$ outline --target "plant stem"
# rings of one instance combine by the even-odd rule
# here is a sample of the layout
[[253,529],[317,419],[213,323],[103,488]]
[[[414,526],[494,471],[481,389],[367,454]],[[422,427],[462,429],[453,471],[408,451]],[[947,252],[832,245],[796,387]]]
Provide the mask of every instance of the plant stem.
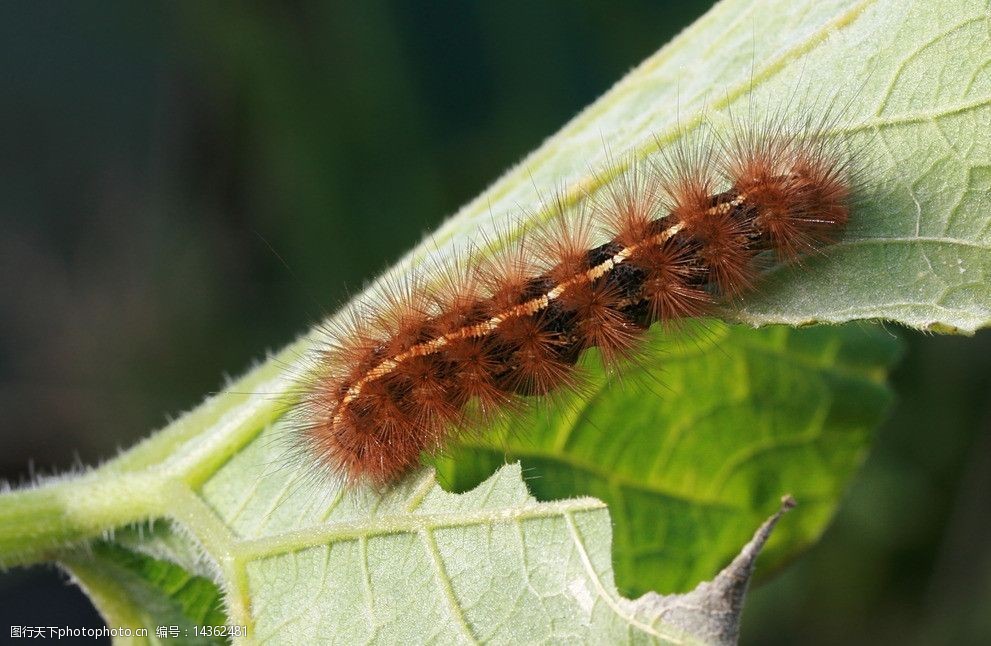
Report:
[[164,508],[163,484],[166,480],[156,471],[107,475],[98,470],[77,478],[57,480],[32,488],[0,494],[0,566],[26,565],[53,559],[53,552],[72,543],[93,538],[120,526],[145,520],[160,513]]

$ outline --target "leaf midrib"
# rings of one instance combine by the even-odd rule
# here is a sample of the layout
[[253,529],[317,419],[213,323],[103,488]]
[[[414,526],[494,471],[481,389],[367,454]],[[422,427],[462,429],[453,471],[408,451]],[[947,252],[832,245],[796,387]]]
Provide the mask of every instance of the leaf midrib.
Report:
[[594,498],[584,497],[554,502],[540,502],[530,501],[523,505],[491,508],[468,513],[458,512],[443,514],[392,514],[358,522],[344,521],[324,524],[258,538],[237,540],[233,548],[239,558],[255,560],[332,543],[376,536],[407,533],[415,534],[421,531],[483,525],[483,526],[559,516],[565,513],[587,512],[607,508],[604,503]]

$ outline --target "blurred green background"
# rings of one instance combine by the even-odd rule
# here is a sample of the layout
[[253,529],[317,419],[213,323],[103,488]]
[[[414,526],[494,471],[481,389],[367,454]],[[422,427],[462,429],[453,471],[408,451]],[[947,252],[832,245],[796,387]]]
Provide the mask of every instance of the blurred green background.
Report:
[[[279,3],[49,2],[0,4],[0,119],[5,125],[0,148],[0,478],[13,482],[109,457],[219,387],[224,373],[239,373],[267,349],[278,348],[343,300],[619,78],[708,8],[709,2],[283,2]],[[878,435],[873,454],[824,540],[773,582],[753,591],[744,624],[744,643],[978,643],[991,641],[991,333],[969,338],[932,337],[891,329],[906,339],[909,352],[893,377],[901,404]],[[52,569],[37,568],[0,574],[0,625],[101,625],[89,602]]]

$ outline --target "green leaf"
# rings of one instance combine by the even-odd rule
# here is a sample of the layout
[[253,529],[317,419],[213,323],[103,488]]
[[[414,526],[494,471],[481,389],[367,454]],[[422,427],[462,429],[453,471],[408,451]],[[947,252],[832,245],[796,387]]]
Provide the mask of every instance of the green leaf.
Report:
[[[588,497],[543,504],[530,497],[521,479],[519,465],[504,466],[473,491],[458,496],[438,488],[429,468],[381,496],[366,492],[318,497],[298,487],[298,475],[284,471],[256,487],[245,488],[243,474],[271,457],[272,443],[260,442],[219,471],[202,496],[186,503],[208,506],[232,530],[204,548],[218,570],[212,575],[226,591],[235,637],[250,633],[252,642],[301,644],[332,640],[339,643],[439,641],[463,643],[577,640],[588,644],[623,641],[678,643],[711,642],[732,643],[736,638],[743,595],[756,555],[782,512],[769,519],[727,570],[691,595],[648,595],[634,602],[620,597],[615,590],[610,561],[610,520],[603,503]],[[187,540],[163,528],[149,532],[127,531],[115,539],[121,546],[102,542],[90,549],[65,552],[62,562],[100,606],[110,626],[144,627],[153,636],[160,627],[178,626],[180,637],[167,643],[220,643],[216,638],[196,638],[195,627],[224,625],[217,587],[206,578],[189,574],[175,563],[195,570]],[[175,490],[174,495],[190,497],[192,492]],[[237,487],[240,495],[230,495],[228,487]]]
[[445,256],[479,233],[513,229],[522,207],[532,210],[524,229],[551,215],[541,204],[562,185],[571,203],[603,187],[634,160],[647,158],[708,124],[723,137],[732,124],[784,113],[797,121],[831,111],[835,124],[826,131],[855,151],[865,187],[848,234],[824,256],[807,259],[800,268],[778,268],[734,316],[750,324],[840,322],[862,319],[887,319],[920,329],[972,332],[991,323],[991,137],[991,42],[986,1],[970,0],[948,3],[927,0],[729,0],[722,2],[641,65],[439,229],[434,236],[398,263],[400,273],[431,255]]
[[[312,637],[451,638],[644,639],[668,636],[724,641],[728,633],[677,621],[654,596],[624,601],[612,587],[610,516],[594,498],[532,501],[513,467],[502,468],[481,488],[463,496],[443,493],[424,471],[388,492],[344,491],[272,465],[285,462],[286,402],[316,331],[138,446],[98,469],[0,496],[0,565],[60,559],[91,592],[109,620],[145,625],[170,618],[190,623],[208,620],[209,580],[223,596],[228,624],[248,627],[253,642]],[[828,253],[771,273],[759,292],[726,315],[755,325],[884,318],[925,329],[973,331],[991,320],[989,235],[991,203],[991,74],[987,6],[982,2],[733,0],[720,3],[441,227],[390,272],[399,277],[430,255],[445,259],[480,236],[518,222],[509,238],[547,218],[540,201],[563,184],[569,204],[609,183],[633,160],[645,159],[708,123],[719,133],[728,128],[730,112],[759,118],[771,109],[804,114],[841,106],[831,134],[842,138],[863,156],[866,191],[848,234]],[[641,373],[656,376],[673,394],[656,397],[601,376],[581,419],[566,400],[552,405],[504,449],[546,470],[531,482],[543,498],[593,492],[611,501],[618,546],[615,558],[624,588],[683,589],[716,573],[782,493],[795,493],[805,509],[783,523],[768,555],[776,566],[821,533],[888,399],[882,382],[895,345],[877,332],[836,328],[754,331],[714,325],[695,351],[659,339]],[[449,473],[457,485],[480,478],[502,461],[491,438]],[[193,599],[176,592],[178,582],[195,582]]]
[[[146,627],[150,638],[160,628],[176,628],[175,634],[169,633],[167,644],[222,644],[228,641],[222,637],[209,634],[197,635],[195,627],[226,627],[227,617],[223,611],[222,592],[210,578],[193,575],[172,562],[152,558],[139,552],[133,552],[113,543],[101,542],[90,548],[77,552],[68,552],[61,557],[64,566],[100,609],[110,629]],[[117,639],[117,643],[147,643],[135,635],[130,639]]]
[[579,395],[569,395],[549,410],[538,410],[493,432],[475,437],[438,462],[441,480],[458,489],[472,487],[506,460],[520,460],[535,496],[546,501],[590,493],[608,504],[614,523],[614,562],[619,588],[630,593],[689,590],[728,562],[753,530],[785,494],[792,494],[801,504],[771,539],[764,561],[767,567],[778,567],[820,536],[866,452],[872,433],[892,400],[884,381],[888,367],[898,351],[896,339],[874,327],[815,328],[796,330],[776,326],[758,331],[709,322],[701,333],[654,335],[646,358],[622,373],[620,380],[605,373],[595,359],[586,362],[587,384]]

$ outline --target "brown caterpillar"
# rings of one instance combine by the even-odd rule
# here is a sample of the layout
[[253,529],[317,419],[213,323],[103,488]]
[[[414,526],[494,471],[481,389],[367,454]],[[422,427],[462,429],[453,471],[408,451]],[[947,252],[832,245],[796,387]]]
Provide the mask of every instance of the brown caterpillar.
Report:
[[[848,161],[819,126],[791,132],[776,122],[739,132],[723,145],[708,139],[678,149],[657,165],[638,164],[570,212],[558,199],[555,219],[535,235],[515,242],[494,257],[473,253],[432,276],[421,276],[384,288],[373,307],[353,311],[349,323],[330,331],[327,346],[315,351],[316,376],[306,379],[299,411],[303,444],[326,469],[350,482],[391,483],[418,464],[422,454],[440,450],[458,435],[477,427],[477,415],[489,416],[514,407],[526,399],[576,385],[575,363],[587,348],[598,347],[605,362],[618,365],[632,355],[645,331],[653,324],[712,314],[721,303],[754,288],[764,257],[787,263],[820,249],[843,231],[852,210],[853,179]],[[594,243],[596,225],[603,230],[605,242]]]

